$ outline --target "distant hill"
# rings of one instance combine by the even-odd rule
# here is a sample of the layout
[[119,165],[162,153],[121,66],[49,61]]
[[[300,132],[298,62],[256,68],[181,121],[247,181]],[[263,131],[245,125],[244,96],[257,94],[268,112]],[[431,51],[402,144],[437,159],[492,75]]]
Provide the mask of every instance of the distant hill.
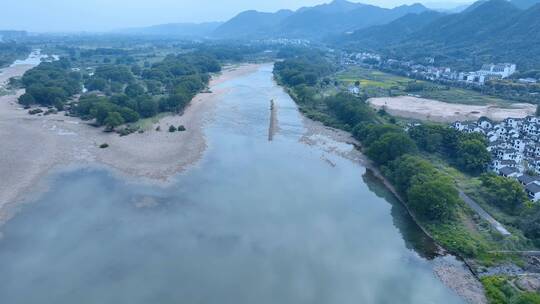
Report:
[[[507,61],[516,62],[522,68],[540,68],[540,3],[526,10],[522,10],[505,0],[490,0],[477,2],[461,13],[448,15],[420,14],[407,16],[381,27],[374,27],[358,31],[348,36],[342,37],[339,43],[346,46],[362,49],[371,49],[380,51],[393,56],[412,58],[427,56],[435,57],[439,64],[447,64],[451,66],[470,67],[476,67],[483,63],[493,61]],[[372,43],[379,40],[381,43]]]
[[222,23],[220,22],[210,22],[206,23],[176,23],[156,25],[147,27],[132,28],[116,31],[117,33],[128,34],[141,35],[156,36],[179,37],[193,38],[196,37],[204,37],[208,36],[216,30]]
[[314,39],[364,28],[375,25],[385,24],[410,13],[419,13],[429,10],[421,4],[405,5],[390,9],[358,3],[354,3],[343,0],[336,0],[331,3],[301,8],[295,12],[289,11],[280,11],[276,13],[263,13],[255,11],[243,12],[222,25],[214,32],[214,36],[218,38],[302,38]]
[[285,19],[295,13],[289,10],[282,10],[275,13],[267,13],[252,10],[243,12],[216,28],[212,35],[221,38],[236,38],[255,37],[259,35],[267,36],[272,34],[284,19]]
[[404,38],[416,32],[437,19],[441,18],[445,14],[433,11],[428,11],[418,14],[408,14],[389,23],[384,25],[374,26],[359,30],[349,35],[349,34],[341,37],[349,41],[353,41],[363,47],[375,48],[382,47],[400,42]]
[[471,10],[467,9],[462,13],[445,16],[429,24],[429,27],[411,35],[416,40],[426,40],[444,43],[451,43],[462,44],[477,43],[486,39],[490,39],[499,31],[504,29],[521,11],[505,0],[491,0],[482,3],[477,7]]
[[540,0],[511,0],[510,2],[517,7],[521,9],[527,9],[539,3],[540,3]]

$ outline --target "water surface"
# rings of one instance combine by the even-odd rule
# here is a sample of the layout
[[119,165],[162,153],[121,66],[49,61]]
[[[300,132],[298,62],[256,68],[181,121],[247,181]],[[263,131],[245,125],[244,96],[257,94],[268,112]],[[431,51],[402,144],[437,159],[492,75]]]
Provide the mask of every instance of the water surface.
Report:
[[[85,169],[58,174],[51,178],[51,189],[37,201],[26,205],[21,213],[2,228],[5,237],[0,242],[0,303],[163,303],[340,303],[461,303],[460,299],[437,279],[432,269],[433,244],[423,235],[392,196],[358,164],[299,141],[305,130],[300,116],[292,100],[272,82],[271,65],[266,65],[256,72],[221,84],[230,89],[219,103],[215,120],[205,127],[209,146],[203,158],[195,167],[180,175],[171,187],[162,188],[125,182],[104,171]],[[272,142],[268,141],[269,108],[272,97],[278,106],[279,131]]]

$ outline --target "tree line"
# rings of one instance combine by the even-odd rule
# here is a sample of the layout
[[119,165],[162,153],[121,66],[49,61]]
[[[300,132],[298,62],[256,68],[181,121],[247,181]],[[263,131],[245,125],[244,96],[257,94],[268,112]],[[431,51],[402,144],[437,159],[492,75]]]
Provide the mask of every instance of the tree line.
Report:
[[163,60],[145,68],[138,65],[110,64],[97,67],[94,72],[83,77],[78,70],[72,70],[70,61],[64,58],[58,61],[47,63],[43,63],[29,71],[23,77],[22,82],[27,92],[19,98],[19,102],[24,105],[32,105],[53,106],[62,110],[70,98],[81,92],[83,85],[90,93],[82,95],[78,100],[73,102],[70,113],[88,120],[94,119],[97,125],[104,125],[111,129],[123,124],[135,122],[142,118],[151,117],[161,112],[182,112],[194,96],[208,85],[211,73],[219,72],[221,68],[219,61],[212,56],[196,52],[165,56]]

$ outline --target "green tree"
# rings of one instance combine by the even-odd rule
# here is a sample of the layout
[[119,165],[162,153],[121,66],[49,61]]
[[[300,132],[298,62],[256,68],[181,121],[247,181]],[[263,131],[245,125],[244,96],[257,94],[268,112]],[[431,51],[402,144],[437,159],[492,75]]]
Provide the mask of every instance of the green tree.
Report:
[[374,142],[380,138],[385,134],[390,133],[402,133],[403,131],[401,128],[395,125],[387,124],[360,123],[358,123],[353,130],[353,135],[365,145],[370,146]]
[[453,219],[456,208],[459,203],[459,199],[458,192],[449,177],[440,174],[428,175],[421,174],[416,176],[412,182],[411,186],[407,193],[407,199],[410,206],[419,217],[429,221],[448,221]]
[[18,98],[19,105],[20,104],[24,106],[29,106],[35,104],[36,102],[34,98],[31,94],[26,93],[22,95]]
[[384,174],[389,177],[393,184],[400,193],[406,194],[412,183],[412,181],[416,175],[430,176],[434,176],[437,172],[431,163],[418,156],[407,154],[389,163],[383,170]]
[[130,97],[133,98],[144,94],[145,92],[144,88],[138,84],[134,83],[128,85],[125,90],[125,94]]
[[408,137],[408,135],[402,132],[403,133],[388,133],[384,135],[379,139],[374,142],[369,147],[366,152],[367,155],[378,164],[385,164],[396,159],[401,156],[415,151],[416,149],[415,143]]
[[94,78],[94,77],[89,79],[85,82],[85,86],[87,90],[92,91],[104,91],[108,84],[106,80],[102,78]]
[[120,107],[118,110],[125,122],[130,123],[132,123],[137,121],[140,119],[140,115],[138,113],[131,109],[126,107]]
[[159,109],[158,104],[153,99],[148,96],[141,96],[137,99],[138,105],[139,111],[138,111],[141,115],[143,117],[151,117],[157,114]]
[[421,124],[421,125],[410,128],[408,132],[410,137],[415,141],[418,147],[427,152],[433,153],[436,152],[443,152],[443,145],[445,133],[449,131],[447,126],[432,125],[426,124]]
[[96,118],[96,123],[99,125],[104,125],[106,119],[111,111],[111,104],[110,104],[104,100],[103,101],[98,103],[93,106],[92,105],[92,110],[90,112],[92,117]]
[[469,172],[474,173],[478,173],[484,171],[491,160],[491,154],[487,151],[485,143],[479,140],[475,139],[469,139],[463,141],[459,143],[457,157],[457,162],[460,167]]
[[104,121],[105,126],[106,124],[107,129],[111,131],[118,126],[122,125],[124,123],[124,119],[122,117],[120,113],[116,112],[111,112],[111,114],[110,112],[105,120]]
[[511,214],[517,214],[521,208],[528,199],[527,195],[520,184],[516,181],[512,179],[496,175],[491,173],[481,175],[480,180],[481,178],[483,189],[483,196],[487,198],[488,203],[492,204]]
[[532,292],[525,292],[515,297],[516,298],[511,301],[511,304],[540,304],[540,296],[538,293]]

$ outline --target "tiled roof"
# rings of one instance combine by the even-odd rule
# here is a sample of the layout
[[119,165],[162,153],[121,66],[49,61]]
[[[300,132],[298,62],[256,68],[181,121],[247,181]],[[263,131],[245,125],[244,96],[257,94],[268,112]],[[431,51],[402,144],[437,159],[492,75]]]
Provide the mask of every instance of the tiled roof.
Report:
[[527,184],[526,189],[527,191],[533,193],[540,193],[540,185],[539,185],[535,183],[532,183],[528,185]]

